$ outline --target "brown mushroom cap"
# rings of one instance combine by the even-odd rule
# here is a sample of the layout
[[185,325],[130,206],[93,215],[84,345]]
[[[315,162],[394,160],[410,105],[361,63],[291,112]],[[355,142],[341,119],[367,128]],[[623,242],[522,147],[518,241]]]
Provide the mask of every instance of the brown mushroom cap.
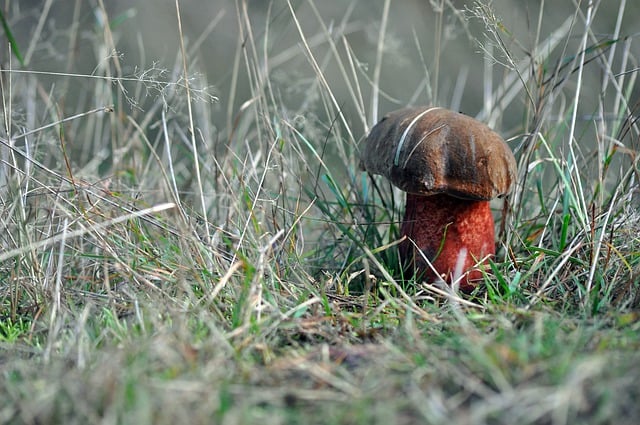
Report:
[[484,124],[468,116],[442,108],[417,107],[403,109],[389,113],[373,128],[363,144],[361,151],[361,167],[371,173],[385,176],[397,187],[412,194],[429,195],[444,193],[464,199],[487,200],[508,193],[516,175],[516,161],[510,149],[501,137]]

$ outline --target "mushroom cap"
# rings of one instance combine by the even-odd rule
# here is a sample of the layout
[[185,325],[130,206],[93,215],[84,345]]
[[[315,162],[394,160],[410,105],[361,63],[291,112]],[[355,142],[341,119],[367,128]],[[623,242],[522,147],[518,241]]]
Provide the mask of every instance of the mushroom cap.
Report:
[[385,176],[396,186],[404,191],[420,195],[431,195],[443,193],[463,199],[488,200],[507,193],[516,177],[517,167],[513,153],[501,137],[484,124],[468,116],[442,108],[434,107],[417,107],[397,110],[388,114],[374,126],[363,143],[360,166],[368,172]]

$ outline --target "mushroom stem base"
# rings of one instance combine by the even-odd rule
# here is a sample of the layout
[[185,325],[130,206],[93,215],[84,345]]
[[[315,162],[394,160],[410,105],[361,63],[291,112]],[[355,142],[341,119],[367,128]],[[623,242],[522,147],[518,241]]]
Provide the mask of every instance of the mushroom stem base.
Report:
[[[494,221],[488,201],[473,201],[456,198],[442,194],[427,196],[407,194],[406,209],[400,235],[406,235],[408,239],[400,243],[400,257],[409,273],[415,272],[422,275],[421,278],[433,282],[438,278],[424,258],[425,256],[438,273],[447,283],[459,282],[461,291],[471,291],[482,279],[481,268],[488,257],[495,254],[495,239]],[[464,274],[465,276],[458,280]]]

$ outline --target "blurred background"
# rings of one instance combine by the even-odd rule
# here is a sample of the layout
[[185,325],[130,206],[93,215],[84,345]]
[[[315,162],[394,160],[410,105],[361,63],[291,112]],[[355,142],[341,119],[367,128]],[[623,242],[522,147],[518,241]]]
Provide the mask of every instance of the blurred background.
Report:
[[[568,46],[553,49],[545,64],[549,71],[564,61],[570,61],[583,32],[588,2],[496,0],[489,3],[502,32],[498,34],[513,57],[505,57],[495,45],[496,41],[473,11],[488,2],[406,0],[390,2],[382,46],[379,106],[372,105],[372,90],[379,40],[385,14],[385,2],[381,0],[365,1],[325,0],[321,1],[291,0],[291,9],[286,1],[181,0],[180,4],[190,72],[198,72],[219,100],[212,107],[212,122],[217,129],[227,128],[241,105],[252,97],[245,55],[254,55],[268,72],[280,105],[296,114],[311,112],[315,106],[308,93],[315,75],[296,25],[296,19],[327,81],[358,138],[367,128],[357,116],[341,70],[330,51],[329,33],[345,63],[349,63],[346,52],[351,51],[355,72],[346,71],[351,79],[357,78],[368,120],[375,120],[386,112],[410,104],[439,104],[484,119],[510,136],[522,126],[524,98],[517,100],[506,109],[488,117],[485,110],[496,110],[488,96],[501,82],[507,68],[529,57],[560,28],[575,26],[566,32],[578,34],[559,41]],[[22,49],[28,56],[27,68],[32,70],[92,74],[113,53],[97,47],[93,39],[105,32],[104,20],[109,19],[123,77],[139,75],[146,70],[180,71],[179,39],[175,2],[171,0],[101,1],[23,1],[12,5],[9,21]],[[616,27],[620,2],[616,1],[595,2],[597,18],[592,24],[593,36],[590,45],[612,38]],[[640,3],[627,1],[619,32],[622,37],[637,37],[639,30]],[[593,113],[598,93],[583,93],[585,117]],[[599,83],[603,70],[594,65],[583,77]],[[78,25],[79,43],[70,46],[69,33],[72,25]],[[78,80],[71,90],[92,84],[91,80]],[[640,55],[636,42],[631,48],[631,62]],[[252,38],[256,51],[245,49]],[[62,87],[54,87],[52,77],[52,94]]]

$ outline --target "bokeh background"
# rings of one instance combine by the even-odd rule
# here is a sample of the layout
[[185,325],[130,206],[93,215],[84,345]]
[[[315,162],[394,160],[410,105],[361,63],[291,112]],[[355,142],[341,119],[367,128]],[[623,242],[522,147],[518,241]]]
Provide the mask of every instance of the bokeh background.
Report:
[[[326,35],[328,30],[344,60],[348,48],[354,58],[369,123],[388,111],[410,104],[436,104],[450,107],[485,120],[508,136],[521,130],[523,98],[489,118],[485,110],[497,107],[488,103],[487,95],[500,84],[510,60],[500,53],[481,19],[474,17],[472,11],[487,2],[394,0],[390,2],[384,39],[380,81],[381,96],[378,108],[372,107],[371,88],[385,4],[382,0],[355,1],[333,0],[314,1],[292,0],[291,5],[314,55],[348,119],[352,121],[354,133],[362,135],[368,126],[355,116],[352,98],[345,85],[345,79],[331,54]],[[219,99],[212,108],[212,123],[218,131],[225,131],[242,104],[251,98],[244,55],[248,37],[252,37],[277,93],[281,106],[297,114],[313,111],[314,105],[309,96],[309,81],[315,78],[287,1],[181,0],[180,4],[185,38],[190,54],[189,63],[190,71],[199,73]],[[18,7],[22,12],[9,20],[22,48],[29,56],[28,70],[91,74],[112,53],[97,48],[91,39],[104,32],[104,15],[101,1],[21,1]],[[164,69],[171,73],[179,68],[179,37],[174,0],[104,1],[124,76],[139,75],[143,70]],[[516,64],[525,59],[560,27],[573,24],[575,36],[561,41],[567,48],[556,48],[547,59],[549,71],[560,62],[570,60],[583,32],[588,1],[538,1],[496,0],[489,3],[503,31],[500,35]],[[616,27],[620,1],[594,2],[598,16],[591,25],[595,39],[588,40],[593,44],[611,37]],[[638,37],[640,3],[628,0],[620,30],[621,37]],[[603,71],[595,63],[585,74],[588,87],[601,79]],[[81,42],[70,47],[68,33],[73,22],[78,22]],[[583,93],[585,116],[589,118],[591,101],[595,105],[598,93]],[[69,89],[92,84],[91,80],[80,80]],[[636,42],[629,67],[640,53]],[[62,88],[51,86],[52,93]],[[78,108],[77,102],[65,102]],[[250,23],[243,15],[244,6]],[[239,83],[232,85],[235,74]]]

